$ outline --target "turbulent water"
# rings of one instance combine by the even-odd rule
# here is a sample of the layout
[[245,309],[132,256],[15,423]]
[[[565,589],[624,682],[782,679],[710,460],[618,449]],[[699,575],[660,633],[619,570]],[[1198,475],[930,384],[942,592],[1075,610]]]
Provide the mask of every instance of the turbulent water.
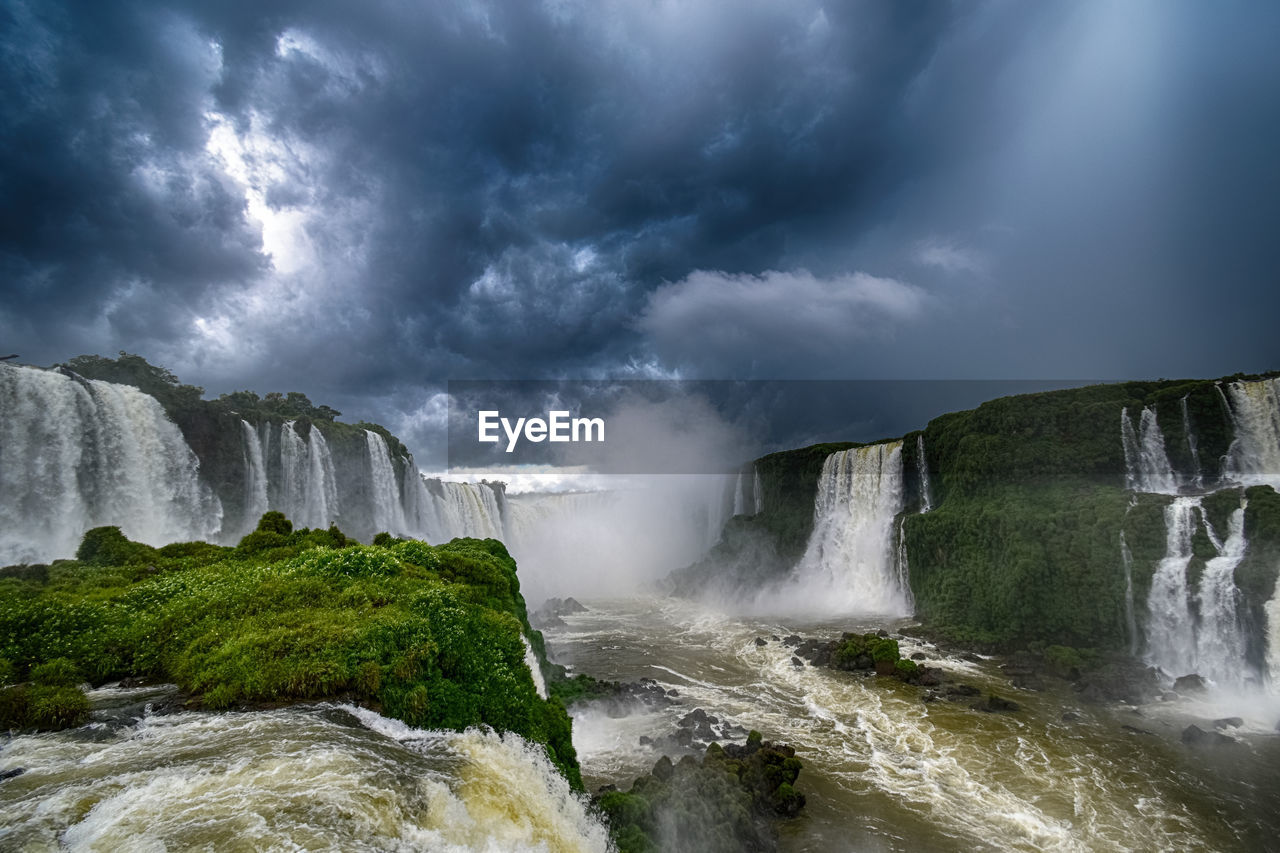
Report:
[[929,512],[933,506],[932,492],[925,449],[923,433],[917,437],[917,473],[920,491],[920,512]]
[[200,481],[197,459],[155,399],[131,387],[24,367],[0,365],[0,524],[0,565],[72,556],[87,528],[117,524],[128,537],[158,546],[179,539],[215,537],[221,527],[222,505]]
[[[591,710],[575,712],[575,741],[588,786],[629,783],[652,766],[658,753],[637,743],[640,736],[659,737],[674,732],[674,722],[695,707],[795,746],[805,766],[798,784],[809,799],[805,815],[783,828],[783,851],[1051,850],[1056,851],[1265,849],[1280,831],[1280,740],[1271,733],[1280,704],[1245,718],[1245,745],[1212,753],[1192,751],[1177,741],[1189,721],[1212,729],[1205,715],[1222,716],[1223,709],[1173,702],[1143,709],[1143,715],[1077,704],[1070,692],[1031,693],[1010,688],[994,666],[946,658],[926,644],[902,640],[904,653],[922,652],[957,679],[1017,700],[1024,708],[1015,714],[984,714],[947,701],[922,704],[920,687],[793,664],[790,650],[773,640],[758,648],[754,638],[787,635],[824,636],[896,623],[795,624],[731,617],[673,600],[586,600],[589,612],[565,617],[566,626],[546,632],[553,657],[599,677],[629,680],[651,678],[679,694],[675,707],[618,717]],[[1064,709],[1080,714],[1079,721],[1063,722]],[[1147,735],[1125,730],[1123,724],[1149,731]]]
[[606,851],[607,833],[538,749],[516,736],[470,731],[463,733],[416,730],[366,710],[349,706],[315,705],[254,713],[146,715],[141,703],[158,692],[107,688],[92,693],[100,722],[76,731],[11,737],[0,750],[0,771],[25,768],[23,775],[0,782],[0,848],[7,850],[144,851],[195,849],[354,851]]

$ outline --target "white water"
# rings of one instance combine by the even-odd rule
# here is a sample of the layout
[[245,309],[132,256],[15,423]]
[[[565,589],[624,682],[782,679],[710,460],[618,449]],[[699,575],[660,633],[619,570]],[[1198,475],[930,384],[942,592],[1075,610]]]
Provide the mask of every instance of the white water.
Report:
[[421,514],[417,521],[417,528],[424,531],[429,542],[440,542],[459,537],[492,538],[504,539],[504,523],[500,487],[487,483],[460,483],[429,478],[425,481],[426,503],[420,507]]
[[1125,608],[1126,626],[1130,655],[1136,656],[1138,652],[1139,637],[1136,619],[1132,572],[1132,555],[1127,543],[1123,529],[1119,535],[1122,562],[1125,580]]
[[0,768],[26,768],[25,774],[0,784],[0,846],[10,849],[161,851],[183,849],[378,851],[606,851],[607,832],[537,747],[516,736],[470,730],[463,733],[418,730],[353,706],[318,705],[250,713],[151,715],[116,731],[101,729],[90,738],[73,733],[17,736],[6,742]]
[[527,637],[522,632],[521,637],[525,652],[524,657],[524,663],[530,671],[538,696],[543,699],[548,698],[546,683],[534,650]]
[[903,507],[902,441],[860,447],[831,454],[824,462],[815,503],[814,526],[806,550],[784,587],[766,589],[756,599],[756,610],[788,613],[905,615],[911,612],[909,594],[899,575],[894,519]]
[[1126,486],[1134,491],[1168,494],[1176,494],[1178,490],[1177,482],[1166,452],[1163,436],[1158,425],[1155,410],[1147,406],[1142,411],[1138,427],[1136,431],[1127,409],[1122,409],[1121,432],[1126,465]]
[[1235,431],[1235,438],[1228,452],[1225,468],[1227,476],[1248,484],[1268,484],[1280,489],[1280,377],[1265,380],[1231,383],[1227,388]]
[[1243,505],[1233,512],[1229,521],[1229,532],[1225,541],[1214,543],[1219,554],[1207,562],[1200,583],[1198,596],[1200,620],[1196,635],[1197,671],[1221,686],[1242,687],[1246,644],[1245,634],[1239,616],[1240,593],[1235,584],[1234,571],[1245,555],[1244,519],[1245,509]]
[[[410,532],[407,526],[400,488],[385,440],[380,434],[370,430],[364,430],[370,470],[372,503],[374,525],[377,531],[399,536]],[[408,470],[405,476],[413,476],[414,471]]]
[[1202,469],[1198,451],[1197,443],[1190,418],[1188,404],[1188,395],[1184,395],[1180,402],[1183,430],[1189,453],[1193,466],[1193,471],[1191,484],[1193,488],[1199,489],[1203,483]]
[[1264,606],[1267,619],[1266,627],[1267,641],[1267,648],[1266,659],[1270,686],[1273,692],[1280,692],[1280,577],[1278,577],[1272,596]]
[[736,476],[734,488],[733,508],[732,515],[745,515],[747,506],[746,476],[744,471],[740,471]]
[[294,427],[294,421],[286,421],[281,428],[281,458],[284,479],[281,510],[297,527],[326,528],[335,520],[339,509],[336,482],[331,454],[320,430],[312,426],[306,440],[299,436]]
[[1165,508],[1166,534],[1166,554],[1156,569],[1148,599],[1147,642],[1147,662],[1160,667],[1172,678],[1196,672],[1196,643],[1194,626],[1188,603],[1189,598],[1186,571],[1192,556],[1192,539],[1200,510],[1200,498],[1178,497]]
[[916,462],[921,494],[921,503],[920,512],[929,512],[933,507],[933,502],[931,486],[923,438],[923,433],[917,436],[917,449]]
[[198,479],[198,460],[156,400],[132,387],[94,380],[85,382],[54,371],[0,364],[0,565],[72,557],[85,530],[100,525],[117,525],[128,538],[154,545],[215,536],[221,528],[221,503]]
[[[998,676],[995,665],[975,665],[940,656],[937,649],[903,639],[903,652],[922,651],[957,679],[1017,700],[1024,710],[1010,715],[977,713],[960,702],[921,703],[922,690],[885,678],[866,678],[790,662],[792,650],[775,640],[758,647],[754,638],[791,633],[826,637],[893,624],[840,621],[824,627],[730,617],[677,600],[588,601],[588,612],[564,617],[567,625],[547,632],[552,655],[599,677],[630,680],[645,676],[679,692],[678,705],[617,719],[575,706],[574,738],[588,787],[612,782],[625,788],[652,765],[658,753],[637,744],[638,736],[663,737],[694,707],[793,745],[804,764],[797,786],[809,799],[803,818],[784,827],[781,851],[1053,850],[1057,851],[1234,849],[1218,815],[1206,818],[1201,802],[1189,809],[1182,766],[1168,767],[1165,760],[1195,762],[1177,742],[1178,727],[1149,740],[1126,734],[1119,726],[1133,717],[1112,717],[1106,709],[1077,707],[1070,693],[1017,692]],[[1066,708],[1078,712],[1081,718],[1068,726],[1059,719]]]
[[[260,517],[269,510],[268,479],[264,462],[264,450],[260,436],[251,424],[242,419],[242,438],[244,447],[245,469],[244,520],[242,524],[242,532],[247,533],[255,528]],[[262,436],[269,436],[265,429]]]
[[764,509],[764,504],[763,491],[761,479],[759,472],[753,468],[753,472],[754,482],[753,487],[754,509],[755,514],[760,514]]

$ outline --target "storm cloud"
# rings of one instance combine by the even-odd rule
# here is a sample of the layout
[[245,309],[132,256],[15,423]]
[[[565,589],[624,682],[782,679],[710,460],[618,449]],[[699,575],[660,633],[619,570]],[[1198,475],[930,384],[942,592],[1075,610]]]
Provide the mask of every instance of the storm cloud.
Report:
[[83,2],[1,0],[0,18],[0,347],[43,365],[84,352],[136,351],[217,393],[237,388],[301,390],[358,418],[384,420],[418,450],[436,421],[444,381],[471,378],[1039,378],[1203,376],[1276,367],[1280,209],[1280,9],[1271,4],[1122,3],[672,2]]

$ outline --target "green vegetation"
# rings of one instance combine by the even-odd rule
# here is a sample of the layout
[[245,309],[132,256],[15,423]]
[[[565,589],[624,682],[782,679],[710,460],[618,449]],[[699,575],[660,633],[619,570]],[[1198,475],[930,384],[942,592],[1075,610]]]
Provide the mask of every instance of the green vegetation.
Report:
[[2,712],[8,724],[54,728],[79,723],[88,707],[76,685],[82,678],[94,683],[129,676],[173,681],[210,709],[344,697],[417,727],[458,729],[484,724],[544,744],[550,757],[576,788],[582,788],[567,715],[559,699],[539,700],[524,661],[523,633],[542,656],[542,636],[530,628],[513,561],[500,541],[461,539],[434,547],[418,541],[395,540],[384,546],[357,546],[336,530],[296,530],[280,513],[266,513],[257,528],[232,549],[191,542],[157,549],[129,541],[114,527],[88,531],[75,560],[50,565],[46,580],[0,577],[0,656],[11,679],[30,682],[5,689]]
[[684,850],[723,853],[773,849],[773,821],[780,817],[794,817],[802,808],[806,799],[793,788],[802,766],[790,747],[764,742],[759,732],[752,731],[745,746],[711,744],[700,762],[690,755],[673,764],[665,755],[656,764],[652,773],[636,780],[629,792],[607,791],[597,797],[597,804],[608,819],[619,853],[650,853],[661,850]]

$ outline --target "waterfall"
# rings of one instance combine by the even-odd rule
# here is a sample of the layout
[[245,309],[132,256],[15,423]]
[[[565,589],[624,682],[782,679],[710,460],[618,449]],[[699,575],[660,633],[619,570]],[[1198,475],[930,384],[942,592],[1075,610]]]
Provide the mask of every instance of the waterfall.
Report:
[[525,649],[524,662],[530,671],[537,695],[544,700],[548,698],[546,683],[533,647],[527,637],[522,632],[521,639]]
[[1147,660],[1174,677],[1196,672],[1196,642],[1192,618],[1188,604],[1189,598],[1186,571],[1192,557],[1192,539],[1200,506],[1200,498],[1180,497],[1165,507],[1166,537],[1166,555],[1160,561],[1154,575],[1148,599]]
[[1192,487],[1198,489],[1202,487],[1203,481],[1202,471],[1197,444],[1189,413],[1188,400],[1189,395],[1184,395],[1180,402],[1183,430],[1193,467],[1192,482]]
[[845,614],[856,613],[898,615],[910,613],[909,592],[901,583],[896,558],[894,519],[903,507],[902,441],[860,447],[831,454],[825,461],[820,476],[815,511],[814,528],[795,575],[799,593],[815,609]]
[[1270,484],[1280,490],[1280,377],[1265,380],[1233,382],[1228,387],[1231,404],[1229,408],[1235,428],[1235,437],[1228,451],[1225,470],[1230,478],[1249,484]]
[[933,508],[931,487],[923,438],[923,433],[917,436],[917,453],[916,457],[917,469],[920,487],[920,498],[921,502],[920,513],[928,512]]
[[[365,430],[366,447],[370,465],[372,505],[374,525],[377,531],[399,536],[407,532],[405,511],[393,464],[384,438],[378,433],[371,430]],[[405,476],[410,476],[414,472],[410,471]]]
[[760,475],[757,469],[753,468],[753,488],[754,510],[755,514],[760,514],[764,509],[763,489]]
[[1231,514],[1227,539],[1219,542],[1213,537],[1217,555],[1207,563],[1201,578],[1198,595],[1200,622],[1197,631],[1197,672],[1219,683],[1242,683],[1240,675],[1244,670],[1246,639],[1238,614],[1240,595],[1234,580],[1235,569],[1244,557],[1246,546],[1244,531],[1245,501]]
[[1127,408],[1122,409],[1121,434],[1126,466],[1126,486],[1132,491],[1177,494],[1177,483],[1165,449],[1163,436],[1158,426],[1155,410],[1146,406],[1142,411],[1138,429],[1135,430]]
[[155,545],[214,536],[221,530],[222,506],[198,477],[198,460],[156,399],[132,387],[22,366],[0,365],[0,565],[72,557],[85,530],[100,525],[118,525],[129,538]]
[[[245,471],[244,518],[241,529],[246,533],[254,529],[259,519],[269,509],[268,490],[268,481],[264,461],[265,455],[261,437],[252,425],[241,419]],[[264,431],[263,437],[270,435]]]
[[1125,580],[1125,607],[1126,627],[1129,644],[1129,652],[1131,656],[1137,656],[1139,638],[1135,612],[1134,593],[1132,575],[1132,555],[1127,543],[1123,529],[1119,536],[1122,562]]
[[327,443],[318,428],[313,425],[309,432],[308,440],[304,441],[296,432],[293,421],[287,421],[280,427],[283,482],[281,511],[298,527],[327,527],[333,522],[338,512],[338,501],[333,463]]
[[503,539],[505,534],[499,487],[489,483],[460,483],[428,478],[425,482],[428,502],[423,518],[423,525],[429,541],[442,542],[459,537],[490,538]]
[[1280,577],[1278,577],[1272,596],[1265,605],[1267,645],[1266,664],[1271,685],[1273,691],[1280,692]]
[[[1239,615],[1240,593],[1234,578],[1235,570],[1245,555],[1244,502],[1231,514],[1226,539],[1221,539],[1205,517],[1199,498],[1179,497],[1165,508],[1166,532],[1166,554],[1157,567],[1148,600],[1147,660],[1174,677],[1196,672],[1220,686],[1242,687],[1247,638]],[[1217,554],[1207,562],[1194,595],[1198,619],[1192,616],[1192,593],[1187,584],[1187,568],[1192,558],[1192,537],[1202,525]]]
[[746,491],[747,487],[745,471],[740,470],[736,477],[734,488],[734,494],[732,515],[742,515],[746,514],[748,496]]

